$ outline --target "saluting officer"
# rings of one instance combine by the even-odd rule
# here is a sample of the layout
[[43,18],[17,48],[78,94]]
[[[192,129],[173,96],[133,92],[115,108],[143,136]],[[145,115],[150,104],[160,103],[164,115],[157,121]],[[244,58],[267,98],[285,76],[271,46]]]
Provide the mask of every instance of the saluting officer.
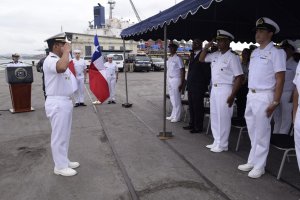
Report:
[[14,54],[12,54],[12,61],[7,64],[7,67],[16,67],[25,66],[25,65],[24,63],[19,61],[20,55],[16,53]]
[[294,79],[297,66],[298,63],[295,60],[293,56],[295,52],[295,50],[294,43],[290,40],[284,40],[280,45],[280,46],[286,53],[287,58],[286,63],[285,82],[283,88],[283,90],[280,103],[274,112],[274,114],[273,118],[275,123],[273,133],[284,134],[288,134],[291,127],[292,121],[292,102],[291,102],[293,90],[294,90],[295,86],[293,83],[293,79]]
[[74,95],[75,99],[75,105],[74,107],[82,106],[86,106],[86,104],[84,102],[84,78],[86,74],[86,67],[87,69],[86,63],[84,59],[80,58],[81,54],[81,51],[77,49],[75,50],[74,51],[75,57],[73,60],[76,76],[78,86],[78,90],[76,91]]
[[250,60],[248,82],[249,92],[247,96],[247,102],[245,116],[249,135],[251,142],[251,148],[247,163],[238,166],[238,169],[242,171],[250,171],[247,175],[251,178],[260,178],[265,172],[265,166],[269,148],[271,132],[271,127],[270,123],[273,113],[280,101],[285,77],[286,65],[286,57],[285,53],[282,49],[278,49],[274,47],[272,40],[273,35],[279,32],[279,26],[272,20],[263,16],[262,18],[258,19],[256,23],[256,33],[255,37],[256,41],[260,46],[252,52]]
[[79,162],[70,162],[68,154],[70,136],[71,132],[72,118],[73,106],[71,97],[77,89],[76,79],[68,67],[69,61],[69,55],[71,48],[69,43],[66,43],[66,38],[65,34],[60,34],[60,35],[50,38],[47,41],[50,52],[43,64],[43,69],[45,77],[45,86],[47,98],[45,104],[46,115],[50,120],[52,130],[51,139],[51,144],[52,154],[55,165],[53,174],[65,176],[72,176],[77,173],[73,168],[79,167]]
[[177,56],[176,52],[178,48],[178,45],[174,43],[170,43],[168,47],[169,47],[170,52],[170,56],[167,61],[167,75],[168,89],[172,106],[172,112],[170,116],[165,119],[169,120],[173,123],[180,121],[181,115],[182,106],[181,99],[181,92],[183,88],[182,88],[185,78],[185,70],[183,62],[181,58]]
[[109,88],[109,92],[110,94],[108,104],[114,104],[116,103],[115,96],[115,88],[118,77],[118,68],[116,64],[116,63],[113,62],[113,57],[112,55],[108,55],[107,58],[108,58],[108,62],[104,63],[105,68],[106,72],[106,77],[108,84]]
[[214,142],[211,144],[206,146],[211,151],[216,153],[228,150],[228,141],[231,125],[231,119],[233,112],[233,106],[234,99],[242,83],[243,79],[243,73],[239,57],[236,53],[231,51],[230,47],[230,43],[234,40],[234,36],[230,33],[226,31],[222,30],[218,30],[216,40],[217,38],[217,44],[219,51],[213,53],[207,54],[208,49],[213,45],[213,41],[206,44],[203,50],[200,55],[199,62],[211,62],[212,89],[210,99],[210,106],[211,128],[214,139]]

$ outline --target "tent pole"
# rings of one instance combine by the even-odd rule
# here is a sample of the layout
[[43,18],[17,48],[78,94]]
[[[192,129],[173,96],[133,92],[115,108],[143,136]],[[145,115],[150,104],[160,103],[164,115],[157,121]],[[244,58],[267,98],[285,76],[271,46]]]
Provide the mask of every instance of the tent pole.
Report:
[[167,48],[168,50],[167,41],[167,26],[165,23],[164,28],[164,80],[163,97],[163,131],[159,133],[158,137],[162,140],[164,140],[169,139],[173,137],[172,132],[167,132],[166,129],[166,94],[167,76]]
[[[127,108],[132,107],[132,104],[128,103],[128,94],[127,79],[127,71],[126,64],[127,63],[123,62],[123,69],[125,77],[125,82],[126,98],[126,103],[123,103],[122,106],[123,107]],[[123,57],[125,62],[125,56],[126,50],[125,45],[125,41],[123,38]]]

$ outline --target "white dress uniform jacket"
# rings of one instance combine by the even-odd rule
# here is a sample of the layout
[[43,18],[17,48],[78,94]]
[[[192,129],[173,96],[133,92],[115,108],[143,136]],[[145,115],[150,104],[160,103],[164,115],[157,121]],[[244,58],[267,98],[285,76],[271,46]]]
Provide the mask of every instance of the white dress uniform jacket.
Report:
[[275,48],[272,41],[264,49],[256,48],[251,55],[249,69],[249,83],[248,81],[249,92],[247,96],[247,102],[245,116],[249,135],[251,142],[251,148],[247,162],[255,167],[252,169],[262,170],[265,168],[269,147],[271,131],[271,127],[270,122],[272,117],[267,118],[266,110],[268,106],[270,106],[274,99],[274,91],[276,82],[275,73],[283,71],[286,71],[286,55],[283,50]]
[[75,57],[73,60],[76,76],[77,81],[78,89],[74,94],[75,99],[75,103],[83,103],[84,101],[84,71],[87,67],[86,68],[86,63],[84,59],[79,59],[78,61]]
[[50,120],[52,130],[51,139],[51,144],[52,154],[56,169],[60,169],[67,168],[69,163],[68,155],[69,141],[71,132],[72,116],[73,106],[71,98],[76,88],[73,82],[77,82],[75,78],[71,71],[68,69],[63,73],[57,73],[56,68],[56,64],[59,59],[59,57],[51,52],[44,61],[43,67],[45,78],[45,88],[47,97],[45,104],[46,115]]
[[6,65],[8,67],[20,67],[25,66],[27,65],[22,62],[18,61],[19,62],[14,63],[16,62],[11,62]]
[[170,100],[172,105],[172,112],[170,117],[175,121],[180,121],[182,107],[181,98],[181,94],[178,88],[181,83],[181,69],[184,68],[183,62],[182,59],[175,54],[175,55],[169,57],[167,61],[167,73],[168,91],[170,96]]
[[[300,101],[300,97],[298,100],[298,106],[295,118],[294,130],[294,134],[295,146],[297,158],[299,170],[300,170],[300,107],[299,109]],[[296,86],[299,95],[300,93],[300,62],[299,62],[293,82]]]
[[227,103],[227,98],[231,95],[232,91],[232,87],[234,82],[235,77],[243,74],[243,73],[239,57],[234,53],[230,49],[224,54],[218,51],[211,54],[207,54],[204,62],[211,62],[212,89],[210,99],[211,104],[210,105],[211,127],[214,139],[213,148],[219,148],[227,151],[228,145],[228,139],[230,131],[231,125],[231,119],[233,111],[233,107],[230,108]]
[[112,62],[112,63],[107,62],[103,65],[105,66],[106,74],[106,79],[108,83],[110,96],[109,97],[109,101],[115,101],[115,94],[116,78],[116,73],[118,72],[118,68],[116,64],[117,63]]
[[292,57],[287,60],[286,64],[285,81],[280,103],[276,109],[273,118],[275,123],[273,133],[288,134],[291,127],[292,121],[292,108],[293,108],[291,100],[292,98],[293,91],[295,87],[293,83],[293,79],[294,79],[297,66],[298,63],[295,61],[293,57]]

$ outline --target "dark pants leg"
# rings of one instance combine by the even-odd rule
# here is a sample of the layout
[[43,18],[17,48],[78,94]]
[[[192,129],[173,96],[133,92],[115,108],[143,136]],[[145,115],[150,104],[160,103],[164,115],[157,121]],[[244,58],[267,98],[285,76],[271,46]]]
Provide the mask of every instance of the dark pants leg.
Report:
[[244,114],[245,112],[247,99],[248,89],[248,84],[243,84],[237,94],[236,97],[237,113],[237,117],[240,118],[244,118]]
[[205,91],[203,91],[199,90],[198,92],[190,91],[188,93],[189,106],[190,116],[190,126],[197,130],[201,130],[203,129],[204,111],[204,95]]

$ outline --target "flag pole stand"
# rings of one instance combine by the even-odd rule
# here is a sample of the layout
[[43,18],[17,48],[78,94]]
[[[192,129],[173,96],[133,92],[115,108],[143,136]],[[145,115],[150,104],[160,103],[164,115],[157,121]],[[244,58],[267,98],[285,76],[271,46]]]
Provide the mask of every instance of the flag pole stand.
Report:
[[[125,62],[123,62],[123,69],[125,77],[125,81],[126,95],[126,103],[124,103],[123,102],[122,107],[127,108],[133,107],[132,106],[132,104],[130,103],[128,103],[128,94],[127,79],[127,70]],[[125,45],[125,40],[123,40],[123,56],[125,61],[125,54],[126,50]]]
[[167,35],[167,26],[165,23],[164,28],[164,77],[163,98],[163,131],[161,132],[157,135],[160,140],[166,140],[171,139],[175,136],[170,131],[166,131],[166,88],[167,70]]
[[124,103],[123,102],[122,107],[128,108],[132,107],[132,104],[128,103]]

